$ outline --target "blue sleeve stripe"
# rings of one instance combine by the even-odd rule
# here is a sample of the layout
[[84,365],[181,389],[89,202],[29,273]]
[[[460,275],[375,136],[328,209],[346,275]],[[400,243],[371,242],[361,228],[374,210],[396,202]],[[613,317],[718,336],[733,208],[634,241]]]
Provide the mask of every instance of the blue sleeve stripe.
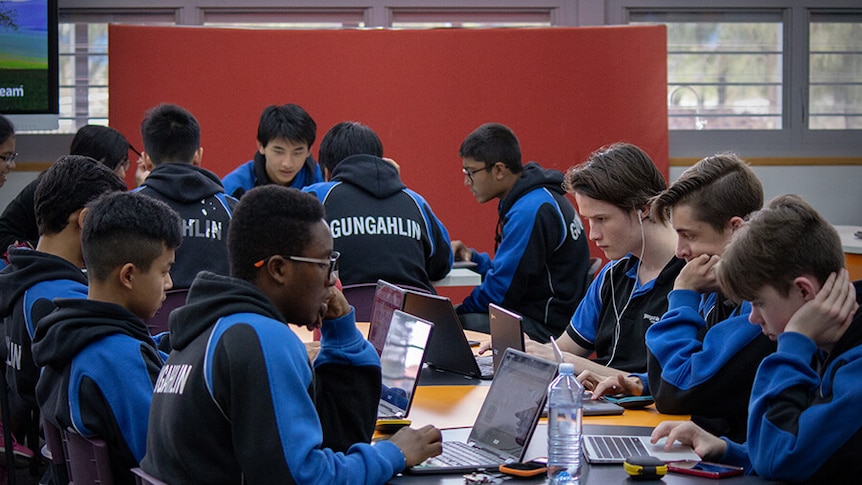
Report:
[[402,191],[409,196],[416,206],[422,215],[425,226],[425,230],[431,246],[429,257],[433,256],[436,252],[436,248],[435,241],[433,237],[432,224],[433,214],[429,214],[428,212],[430,208],[425,200],[418,193],[406,188]]
[[115,334],[95,341],[85,348],[73,359],[69,393],[70,414],[75,430],[83,436],[92,436],[97,432],[86,427],[83,422],[83,412],[80,400],[89,398],[80,394],[83,379],[87,378],[94,382],[104,396],[127,445],[137,460],[142,460],[146,450],[146,433],[149,410],[153,392],[153,382],[143,355],[142,342],[125,335]]
[[33,308],[36,302],[42,299],[46,299],[53,302],[54,298],[67,298],[86,299],[88,290],[87,286],[77,281],[67,279],[46,281],[35,284],[24,293],[23,306],[26,327],[31,341],[34,335],[36,322],[32,314]]
[[561,232],[560,237],[558,243],[555,247],[555,251],[559,249],[565,242],[566,238],[568,234],[568,229],[566,219],[564,214],[557,200],[547,188],[543,188],[544,191],[548,197],[548,203],[552,204],[555,209],[556,213],[559,218],[559,221],[561,225]]
[[228,203],[228,195],[224,193],[218,193],[214,195],[226,212],[229,218],[232,218],[232,212]]

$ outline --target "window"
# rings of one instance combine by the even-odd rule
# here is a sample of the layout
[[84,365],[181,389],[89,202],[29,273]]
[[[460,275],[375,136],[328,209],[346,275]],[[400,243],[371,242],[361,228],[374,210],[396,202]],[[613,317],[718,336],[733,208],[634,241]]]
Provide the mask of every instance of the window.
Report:
[[632,13],[630,24],[663,23],[667,25],[668,49],[668,101],[669,129],[674,130],[727,130],[746,129],[777,130],[782,128],[783,108],[783,32],[780,14],[753,14],[739,15],[712,13],[702,15],[649,13]]
[[165,10],[153,9],[142,11],[129,10],[85,12],[75,10],[65,11],[61,9],[58,40],[60,61],[59,66],[60,107],[59,126],[57,133],[73,133],[86,124],[108,124],[108,23],[121,23],[159,25],[173,25],[175,21],[175,12],[170,9]]
[[810,111],[808,118],[808,128],[814,130],[835,130],[862,129],[862,17],[848,19],[848,17],[814,13],[809,24],[809,87],[808,96]]
[[59,133],[73,133],[81,126],[88,124],[107,124],[108,112],[108,35],[106,23],[81,24],[61,23],[59,27],[59,37],[60,116]]

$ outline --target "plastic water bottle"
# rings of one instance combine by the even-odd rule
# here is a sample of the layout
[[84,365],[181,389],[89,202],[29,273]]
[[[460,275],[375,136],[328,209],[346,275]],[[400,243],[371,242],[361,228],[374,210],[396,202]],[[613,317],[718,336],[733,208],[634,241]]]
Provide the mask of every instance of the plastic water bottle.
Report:
[[548,392],[548,460],[547,475],[550,485],[576,484],[580,475],[583,401],[583,387],[574,375],[574,365],[570,363],[560,363],[559,368],[559,376],[550,384]]

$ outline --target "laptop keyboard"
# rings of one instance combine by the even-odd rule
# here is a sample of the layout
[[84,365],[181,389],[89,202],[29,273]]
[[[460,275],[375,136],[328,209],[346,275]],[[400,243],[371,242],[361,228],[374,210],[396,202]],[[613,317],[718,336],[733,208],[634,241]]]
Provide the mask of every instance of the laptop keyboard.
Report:
[[421,465],[430,466],[479,466],[502,463],[501,458],[494,454],[481,449],[474,447],[462,442],[452,441],[443,443],[443,450],[442,454],[428,459]]
[[591,442],[593,447],[597,452],[598,458],[605,459],[613,459],[624,460],[629,457],[636,455],[649,455],[641,440],[635,437],[625,436],[597,436],[591,435],[584,438]]

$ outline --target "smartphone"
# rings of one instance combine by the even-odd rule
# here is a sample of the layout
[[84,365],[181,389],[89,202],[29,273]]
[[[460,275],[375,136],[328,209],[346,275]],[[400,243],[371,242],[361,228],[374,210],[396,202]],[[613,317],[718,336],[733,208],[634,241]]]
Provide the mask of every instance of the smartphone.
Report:
[[530,477],[546,473],[547,469],[546,461],[542,460],[534,460],[528,462],[503,464],[499,466],[499,471],[505,474],[521,478]]
[[673,472],[711,478],[719,478],[742,475],[745,470],[741,467],[708,462],[696,461],[678,461],[668,463],[668,471]]

